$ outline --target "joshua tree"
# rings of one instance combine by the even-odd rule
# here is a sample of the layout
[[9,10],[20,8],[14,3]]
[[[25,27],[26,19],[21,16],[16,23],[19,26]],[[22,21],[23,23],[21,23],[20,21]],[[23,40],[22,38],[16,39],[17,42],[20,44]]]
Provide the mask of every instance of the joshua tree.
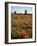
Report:
[[14,11],[14,14],[16,14],[16,11]]

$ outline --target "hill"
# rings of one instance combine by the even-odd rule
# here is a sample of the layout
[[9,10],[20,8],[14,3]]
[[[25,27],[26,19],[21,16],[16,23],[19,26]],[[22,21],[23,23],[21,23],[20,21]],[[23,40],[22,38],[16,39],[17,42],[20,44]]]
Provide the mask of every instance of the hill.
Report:
[[23,39],[28,38],[32,38],[32,14],[11,14],[11,38],[14,39]]

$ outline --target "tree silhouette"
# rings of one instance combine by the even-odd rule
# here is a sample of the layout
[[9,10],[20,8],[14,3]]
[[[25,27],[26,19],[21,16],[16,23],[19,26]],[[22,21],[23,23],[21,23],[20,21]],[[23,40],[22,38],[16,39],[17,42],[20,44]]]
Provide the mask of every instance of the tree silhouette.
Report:
[[25,14],[27,14],[27,10],[25,10]]
[[14,14],[16,14],[16,11],[14,11]]

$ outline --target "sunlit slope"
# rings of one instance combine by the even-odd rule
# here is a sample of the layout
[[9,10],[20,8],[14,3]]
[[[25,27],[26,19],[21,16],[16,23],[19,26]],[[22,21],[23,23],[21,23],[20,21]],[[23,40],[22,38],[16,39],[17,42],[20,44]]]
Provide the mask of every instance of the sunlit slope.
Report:
[[[19,14],[13,14],[15,15],[11,15],[11,31],[14,38],[17,34],[18,36],[19,34],[20,38],[31,38],[32,36],[32,14],[24,15],[25,14],[19,15],[21,14],[17,15]],[[24,36],[21,36],[22,35]],[[25,35],[26,35],[26,36],[25,37]]]

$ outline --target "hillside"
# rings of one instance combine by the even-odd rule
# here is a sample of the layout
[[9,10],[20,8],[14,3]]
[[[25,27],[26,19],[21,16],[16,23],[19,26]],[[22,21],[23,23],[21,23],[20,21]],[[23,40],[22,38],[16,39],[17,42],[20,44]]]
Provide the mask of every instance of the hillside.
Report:
[[21,39],[32,38],[32,14],[12,14],[11,17],[11,38],[14,39]]

